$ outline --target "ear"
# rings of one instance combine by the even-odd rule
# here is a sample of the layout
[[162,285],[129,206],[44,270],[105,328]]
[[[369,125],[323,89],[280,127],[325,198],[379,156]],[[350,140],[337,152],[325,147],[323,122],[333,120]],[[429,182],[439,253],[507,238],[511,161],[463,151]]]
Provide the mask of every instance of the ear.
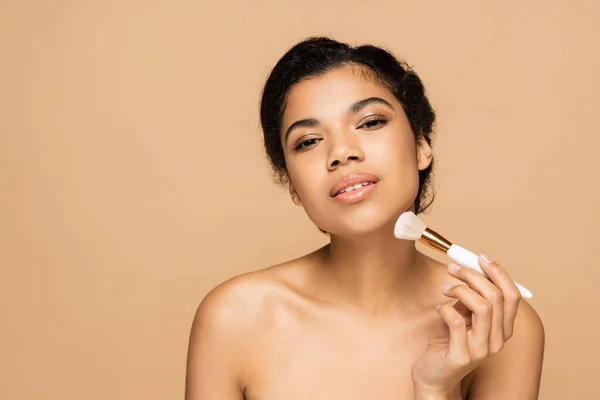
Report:
[[425,138],[420,138],[416,140],[417,158],[417,164],[418,170],[423,170],[430,166],[433,158],[432,151],[431,147]]
[[302,204],[296,191],[291,182],[288,185],[289,192],[293,202],[298,206],[302,206]]

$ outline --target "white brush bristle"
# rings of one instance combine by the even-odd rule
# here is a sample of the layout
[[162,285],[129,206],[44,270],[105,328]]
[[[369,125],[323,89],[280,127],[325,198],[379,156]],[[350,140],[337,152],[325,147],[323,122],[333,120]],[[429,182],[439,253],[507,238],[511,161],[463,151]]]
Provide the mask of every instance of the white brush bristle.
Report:
[[413,212],[407,211],[402,214],[398,219],[395,225],[394,232],[394,236],[399,239],[403,239],[412,240],[416,241],[420,239],[423,233],[427,227]]

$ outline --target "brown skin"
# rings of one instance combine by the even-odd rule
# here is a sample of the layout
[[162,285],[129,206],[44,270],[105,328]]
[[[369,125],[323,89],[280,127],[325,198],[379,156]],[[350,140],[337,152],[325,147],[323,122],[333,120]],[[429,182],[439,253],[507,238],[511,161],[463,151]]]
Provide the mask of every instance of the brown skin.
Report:
[[[544,348],[543,325],[532,307],[519,297],[511,278],[499,264],[479,261],[491,280],[465,267],[455,272],[417,251],[414,242],[394,239],[393,224],[403,211],[412,209],[418,186],[418,171],[431,163],[431,149],[423,139],[415,140],[401,106],[391,93],[355,67],[343,67],[299,83],[289,92],[282,125],[282,144],[291,181],[289,190],[295,204],[303,207],[311,220],[331,235],[331,244],[298,259],[234,278],[213,289],[200,304],[191,330],[186,387],[186,400],[355,399],[424,399],[519,400],[537,399]],[[330,187],[345,174],[358,171],[375,174],[381,179],[371,196],[356,204],[343,204],[329,197]],[[294,121],[312,117],[319,121],[317,126],[296,128],[286,140],[283,134]],[[347,112],[350,105],[375,96],[392,104],[372,103],[354,113]],[[447,284],[462,284],[445,291],[441,287]],[[297,151],[298,143],[309,140]]]

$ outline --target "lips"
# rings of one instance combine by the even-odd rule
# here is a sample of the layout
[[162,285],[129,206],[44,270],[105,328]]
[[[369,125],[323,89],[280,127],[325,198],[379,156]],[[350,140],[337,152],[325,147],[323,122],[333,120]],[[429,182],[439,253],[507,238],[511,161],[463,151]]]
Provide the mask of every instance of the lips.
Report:
[[380,180],[377,176],[367,173],[358,172],[349,174],[343,177],[339,180],[331,187],[329,195],[333,198],[339,196],[340,194],[352,192],[355,188],[356,189],[360,190],[361,187],[376,184]]

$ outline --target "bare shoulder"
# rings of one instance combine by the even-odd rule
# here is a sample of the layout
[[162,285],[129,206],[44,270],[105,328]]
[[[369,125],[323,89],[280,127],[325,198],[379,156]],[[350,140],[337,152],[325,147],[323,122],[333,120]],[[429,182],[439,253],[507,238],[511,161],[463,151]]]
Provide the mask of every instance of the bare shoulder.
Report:
[[[537,312],[531,304],[526,299],[521,299],[517,313],[515,318],[513,336],[507,341],[504,350],[507,354],[513,354],[515,357],[522,352],[531,352],[532,350],[542,352],[545,342],[545,329],[542,320]],[[540,353],[540,357],[543,355]]]
[[286,277],[294,272],[293,264],[288,263],[236,276],[218,285],[206,295],[197,308],[193,321],[189,340],[186,377],[186,399],[242,399],[248,380],[248,361],[254,357],[253,349],[263,333],[273,327],[273,311],[285,303],[291,292],[286,285]]
[[192,336],[201,327],[217,331],[226,330],[230,336],[237,332],[245,334],[254,329],[260,328],[260,323],[268,317],[273,307],[291,296],[293,292],[290,283],[298,273],[298,260],[293,260],[288,262],[236,276],[218,285],[209,292],[200,303],[197,309],[192,329]]
[[516,338],[515,342],[522,340],[544,340],[545,334],[544,326],[541,318],[532,305],[526,299],[521,299],[515,320],[515,326],[513,338]]
[[492,370],[507,368],[514,368],[515,363],[523,365],[531,363],[541,366],[545,344],[545,329],[541,318],[532,305],[526,300],[522,298],[514,321],[512,337],[507,340],[502,351],[482,365],[481,371]]
[[492,400],[509,398],[519,400],[537,400],[540,386],[545,343],[545,330],[541,319],[537,312],[525,299],[521,299],[519,307],[514,323],[513,335],[505,344],[504,348],[497,354],[486,361],[475,370],[472,383],[469,392],[469,399],[477,400],[482,399]]

